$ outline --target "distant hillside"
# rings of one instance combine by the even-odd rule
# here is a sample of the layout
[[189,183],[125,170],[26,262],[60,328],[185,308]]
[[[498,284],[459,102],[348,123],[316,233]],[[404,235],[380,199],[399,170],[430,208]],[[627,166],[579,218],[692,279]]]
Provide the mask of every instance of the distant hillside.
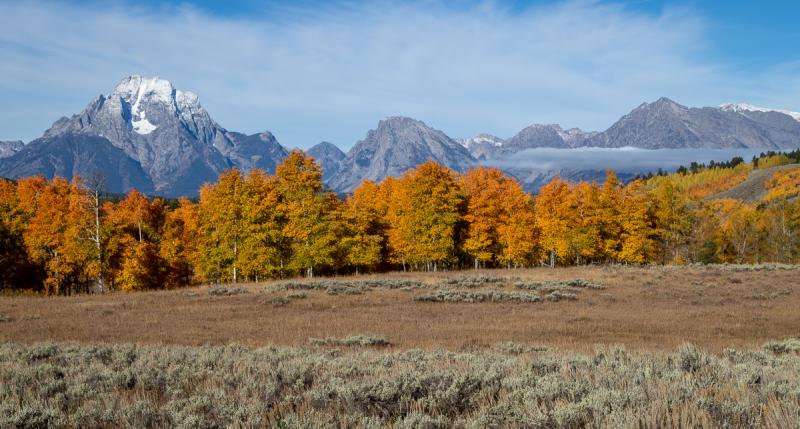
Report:
[[796,170],[800,173],[800,164],[788,164],[779,166],[753,170],[749,175],[746,180],[727,190],[716,194],[710,197],[710,199],[717,199],[730,198],[748,202],[755,202],[763,200],[769,194],[768,184],[769,180],[775,177],[776,173]]
[[749,203],[768,202],[780,199],[793,198],[800,195],[800,150],[788,153],[780,153],[770,152],[754,159],[750,162],[745,162],[740,158],[724,163],[718,163],[707,166],[694,163],[688,168],[682,167],[676,172],[671,174],[651,175],[647,178],[647,184],[653,188],[664,182],[669,182],[683,197],[693,200],[704,200],[709,201],[729,198]]

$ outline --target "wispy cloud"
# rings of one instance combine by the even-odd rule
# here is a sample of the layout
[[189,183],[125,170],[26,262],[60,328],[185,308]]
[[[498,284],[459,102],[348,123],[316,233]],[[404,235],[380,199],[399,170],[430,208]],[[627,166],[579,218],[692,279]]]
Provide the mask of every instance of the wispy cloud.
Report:
[[457,138],[485,131],[507,137],[530,123],[540,122],[602,130],[637,104],[666,95],[688,105],[718,103],[751,95],[754,91],[720,65],[706,61],[705,22],[687,9],[669,9],[657,15],[632,11],[622,5],[579,1],[512,11],[497,2],[455,8],[435,1],[399,5],[388,2],[345,3],[319,9],[287,9],[278,14],[250,18],[220,17],[187,7],[140,8],[124,3],[22,3],[3,2],[0,7],[0,138],[35,138],[58,116],[79,111],[95,94],[110,91],[117,79],[132,73],[155,75],[172,80],[179,88],[195,91],[212,116],[229,129],[251,132],[268,129],[287,145],[308,146],[324,139],[349,147],[382,117],[397,114],[417,117]]

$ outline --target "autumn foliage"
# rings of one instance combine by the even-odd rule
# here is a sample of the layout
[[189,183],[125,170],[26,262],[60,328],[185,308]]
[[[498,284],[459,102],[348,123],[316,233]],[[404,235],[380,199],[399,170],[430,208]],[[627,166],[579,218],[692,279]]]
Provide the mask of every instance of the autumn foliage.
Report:
[[351,194],[342,198],[324,188],[319,164],[297,150],[285,159],[273,176],[257,169],[246,173],[234,168],[200,189],[198,200],[167,201],[132,191],[120,199],[98,198],[97,188],[82,180],[26,178],[14,183],[0,179],[0,287],[38,290],[52,295],[106,289],[125,291],[170,288],[203,282],[239,282],[300,275],[356,273],[386,270],[441,270],[616,263],[637,264],[793,262],[800,260],[800,211],[798,169],[782,169],[766,182],[765,197],[754,203],[708,197],[742,182],[757,163],[696,169],[622,183],[611,170],[602,184],[552,179],[535,197],[525,192],[517,181],[494,168],[481,167],[459,174],[431,161],[396,177],[379,182],[365,181]]

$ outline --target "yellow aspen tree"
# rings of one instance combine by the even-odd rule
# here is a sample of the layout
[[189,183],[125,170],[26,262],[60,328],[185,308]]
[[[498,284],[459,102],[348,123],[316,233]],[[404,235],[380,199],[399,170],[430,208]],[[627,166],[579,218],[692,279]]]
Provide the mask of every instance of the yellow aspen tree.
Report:
[[536,222],[540,231],[540,241],[542,249],[549,259],[549,265],[554,266],[557,260],[565,261],[570,252],[569,231],[571,214],[569,204],[570,187],[567,182],[559,178],[555,178],[542,187],[536,198]]
[[660,181],[650,193],[655,202],[654,209],[657,225],[658,239],[660,243],[660,251],[662,262],[667,263],[682,263],[687,260],[683,250],[687,244],[692,223],[692,217],[685,200],[679,193],[676,187],[670,181]]
[[244,277],[258,281],[278,274],[280,265],[280,249],[283,219],[283,215],[279,209],[280,198],[275,177],[269,176],[262,170],[255,169],[245,175],[244,180],[242,198],[242,206],[243,226],[241,243],[238,256],[239,260],[238,264]]
[[608,170],[600,193],[599,204],[599,208],[600,232],[604,257],[610,261],[617,261],[621,250],[621,235],[622,231],[620,214],[622,194],[622,185],[616,175],[612,170]]
[[576,265],[591,261],[603,255],[602,241],[600,235],[600,225],[602,224],[599,211],[599,189],[596,183],[581,182],[572,187],[565,205],[568,207],[569,241],[571,257],[575,260]]
[[221,174],[216,183],[204,185],[200,191],[199,210],[201,222],[201,263],[199,267],[206,278],[218,281],[238,281],[238,266],[239,248],[241,244],[243,223],[242,208],[243,178],[240,170],[234,167],[230,170]]
[[387,217],[390,223],[389,239],[396,258],[401,260],[404,266],[408,263],[429,270],[437,270],[440,265],[456,262],[457,225],[462,219],[461,213],[465,198],[462,184],[458,181],[455,173],[430,160],[407,172],[395,183],[391,182],[392,198]]
[[748,262],[758,262],[754,251],[757,247],[757,224],[759,215],[754,206],[732,199],[721,199],[713,202],[711,206],[716,212],[720,220],[718,235],[718,240],[721,244],[721,258],[723,262],[743,263]]
[[620,246],[618,258],[621,262],[637,264],[643,264],[651,261],[655,248],[655,243],[653,239],[655,235],[654,221],[651,211],[651,204],[646,194],[642,189],[642,181],[636,180],[626,186],[623,191],[620,214],[621,223]]
[[124,291],[164,288],[168,274],[164,268],[165,261],[160,258],[159,247],[167,214],[167,209],[159,198],[152,200],[135,190],[131,190],[122,200],[115,204],[108,202],[104,206],[107,235],[105,252],[107,269],[115,287]]
[[337,250],[336,216],[338,215],[340,202],[336,196],[324,190],[321,168],[312,158],[301,151],[292,151],[276,169],[277,185],[281,200],[280,206],[285,218],[283,234],[288,246],[284,248],[282,253],[290,258],[286,267],[295,272],[304,271],[308,277],[313,277],[315,268],[329,268],[335,265],[334,256]]
[[364,180],[346,200],[343,208],[344,216],[348,231],[346,235],[342,240],[342,245],[345,250],[346,264],[355,268],[356,273],[374,268],[380,264],[382,260],[386,239],[386,227],[382,207],[380,186],[369,180]]

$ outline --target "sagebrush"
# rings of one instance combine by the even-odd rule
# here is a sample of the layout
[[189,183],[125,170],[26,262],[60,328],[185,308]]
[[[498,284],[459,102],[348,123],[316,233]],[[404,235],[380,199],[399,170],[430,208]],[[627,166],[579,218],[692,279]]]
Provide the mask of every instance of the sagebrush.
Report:
[[398,427],[431,428],[485,428],[672,427],[785,428],[800,425],[800,355],[774,354],[766,350],[729,350],[714,356],[687,344],[674,353],[630,352],[618,347],[600,347],[588,355],[510,344],[500,345],[497,350],[455,353],[442,350],[390,352],[353,349],[349,351],[306,348],[185,347],[167,346],[44,344],[28,345],[9,343],[0,345],[0,427],[213,427],[360,428]]

